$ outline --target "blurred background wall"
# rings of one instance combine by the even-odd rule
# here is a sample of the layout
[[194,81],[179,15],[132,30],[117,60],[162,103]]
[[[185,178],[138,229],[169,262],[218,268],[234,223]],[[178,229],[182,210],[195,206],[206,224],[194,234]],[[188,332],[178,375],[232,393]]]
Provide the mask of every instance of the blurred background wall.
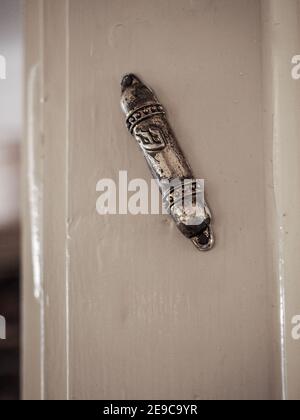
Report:
[[0,340],[0,399],[17,399],[19,395],[19,235],[19,150],[22,131],[22,64],[23,60],[22,47],[22,13],[20,0],[0,0],[0,56],[5,59],[6,67],[6,78],[0,80],[0,314],[6,318],[6,340]]
[[1,108],[0,123],[0,142],[14,142],[19,141],[21,133],[22,123],[22,104],[20,98],[22,87],[22,27],[21,4],[21,0],[0,0],[0,54],[6,58],[7,68],[7,77],[5,81],[1,81],[0,90],[1,88],[0,103]]

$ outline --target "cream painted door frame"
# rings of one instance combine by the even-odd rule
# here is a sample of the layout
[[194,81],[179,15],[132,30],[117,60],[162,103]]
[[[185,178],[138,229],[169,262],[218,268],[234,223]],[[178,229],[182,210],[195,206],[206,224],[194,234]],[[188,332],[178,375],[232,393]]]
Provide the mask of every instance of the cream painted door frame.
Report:
[[[300,343],[292,333],[296,316],[300,314],[299,252],[300,248],[299,105],[300,81],[292,78],[292,58],[300,53],[299,0],[201,0],[197,1],[169,0],[25,0],[24,7],[26,46],[25,69],[26,131],[23,148],[23,397],[29,399],[300,399]],[[199,254],[164,216],[99,216],[96,211],[96,183],[103,178],[117,179],[119,170],[128,170],[128,177],[150,179],[147,168],[126,129],[119,106],[121,76],[128,71],[136,72],[155,89],[168,111],[170,121],[197,176],[205,178],[208,198],[215,212],[216,248],[208,254]]]

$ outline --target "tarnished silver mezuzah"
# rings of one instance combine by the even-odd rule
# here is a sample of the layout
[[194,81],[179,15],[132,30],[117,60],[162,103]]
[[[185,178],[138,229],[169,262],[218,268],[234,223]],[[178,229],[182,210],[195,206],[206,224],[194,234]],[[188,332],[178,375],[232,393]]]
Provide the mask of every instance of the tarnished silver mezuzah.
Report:
[[204,199],[204,185],[195,178],[192,171],[179,146],[175,136],[168,122],[165,110],[156,97],[152,90],[133,74],[129,74],[123,77],[121,84],[122,89],[121,100],[121,106],[126,116],[127,128],[137,141],[143,152],[152,174],[158,183],[165,205],[180,231],[193,242],[198,249],[204,251],[211,249],[214,243],[214,238],[211,226],[211,213]]

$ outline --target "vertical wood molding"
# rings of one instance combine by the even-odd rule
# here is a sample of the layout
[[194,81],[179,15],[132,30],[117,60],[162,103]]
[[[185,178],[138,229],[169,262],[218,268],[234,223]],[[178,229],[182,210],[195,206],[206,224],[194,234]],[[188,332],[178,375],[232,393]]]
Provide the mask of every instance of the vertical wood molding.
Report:
[[43,101],[44,115],[44,223],[43,231],[44,240],[44,285],[45,307],[45,399],[68,399],[68,330],[67,305],[68,293],[66,281],[67,277],[67,226],[68,222],[67,209],[67,200],[68,194],[66,182],[67,170],[67,128],[68,124],[67,107],[68,100],[66,88],[68,84],[67,43],[68,31],[67,0],[44,0],[44,34],[43,41],[44,61],[43,65],[44,95]]
[[[66,283],[67,271],[67,216],[66,205],[67,201],[66,174],[67,123],[67,49],[68,28],[67,21],[67,0],[27,0],[24,5],[26,57],[25,76],[25,125],[33,124],[34,138],[30,139],[25,135],[23,147],[23,177],[24,181],[23,214],[23,382],[23,399],[68,399],[67,308],[67,287]],[[41,217],[42,242],[41,247],[41,274],[39,296],[34,296],[34,279],[31,236],[32,222],[29,215],[28,154],[27,152],[29,141],[34,141],[34,148],[38,151],[35,155],[35,165],[40,168],[39,172],[43,201]],[[30,109],[28,102],[34,88],[35,109]],[[37,70],[36,80],[32,80],[33,70]]]
[[[23,398],[69,399],[161,399],[276,399],[300,396],[297,374],[300,369],[299,345],[290,338],[290,320],[299,310],[299,216],[300,212],[299,141],[299,86],[290,76],[292,55],[299,54],[299,2],[295,0],[229,0],[225,2],[187,2],[180,0],[167,1],[145,0],[27,0],[25,4],[26,60],[26,81],[33,65],[40,63],[42,76],[40,142],[43,147],[43,293],[44,319],[41,325],[39,304],[33,297],[28,204],[24,196],[23,277],[24,348],[23,353]],[[216,248],[206,255],[199,255],[164,216],[99,216],[96,212],[96,184],[100,178],[118,179],[118,170],[128,169],[128,177],[150,179],[148,171],[125,127],[119,104],[121,75],[132,70],[152,84],[168,111],[170,120],[197,175],[205,177],[209,201],[215,210]],[[25,158],[23,173],[26,179],[27,170]]]
[[282,378],[282,398],[287,399],[300,399],[300,383],[299,379],[300,363],[300,351],[299,342],[292,339],[292,318],[300,313],[300,284],[299,280],[300,264],[300,227],[299,223],[300,205],[300,123],[299,115],[300,107],[300,82],[292,79],[292,56],[300,54],[300,4],[298,0],[262,0],[262,14],[264,45],[263,51],[265,108],[264,112],[266,142],[272,142],[273,154],[273,176],[274,196],[276,207],[276,216],[274,228],[277,232],[277,244],[279,299],[279,305],[281,330],[280,334]]
[[[22,337],[22,397],[25,399],[42,399],[43,389],[43,361],[41,347],[42,337],[41,333],[42,329],[41,308],[40,302],[34,296],[34,277],[32,257],[31,222],[30,210],[29,185],[29,164],[28,153],[29,141],[35,141],[28,136],[34,136],[34,140],[39,139],[38,113],[41,83],[40,76],[41,54],[40,44],[41,35],[41,8],[42,4],[40,0],[27,0],[24,3],[24,33],[25,37],[24,78],[24,107],[25,111],[24,118],[24,136],[22,144],[22,222]],[[31,127],[33,115],[37,119],[35,125]]]

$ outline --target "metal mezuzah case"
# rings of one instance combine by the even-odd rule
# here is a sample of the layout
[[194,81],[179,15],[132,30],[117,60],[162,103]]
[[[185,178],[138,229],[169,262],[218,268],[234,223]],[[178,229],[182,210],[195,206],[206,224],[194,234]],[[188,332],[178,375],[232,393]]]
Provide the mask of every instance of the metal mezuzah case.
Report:
[[122,80],[121,106],[126,116],[127,128],[137,141],[143,152],[152,174],[157,181],[162,194],[165,205],[180,231],[193,242],[198,249],[204,251],[211,249],[214,243],[214,238],[211,226],[211,213],[205,201],[204,196],[203,184],[195,178],[190,167],[181,150],[166,117],[166,112],[151,89],[141,82],[139,78],[132,74],[127,74]]

